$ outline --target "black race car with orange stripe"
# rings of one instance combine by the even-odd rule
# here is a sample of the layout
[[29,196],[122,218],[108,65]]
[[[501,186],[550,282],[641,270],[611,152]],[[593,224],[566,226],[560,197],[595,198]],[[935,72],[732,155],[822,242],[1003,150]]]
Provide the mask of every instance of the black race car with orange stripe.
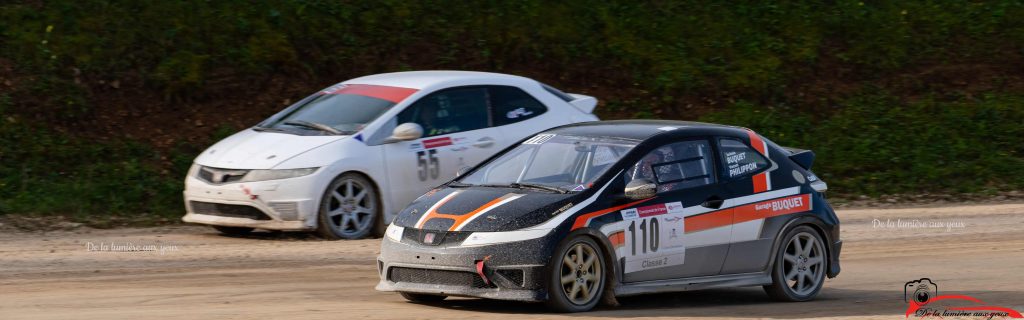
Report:
[[749,129],[713,124],[671,121],[606,121],[558,127],[527,138],[412,202],[387,229],[378,263],[381,278],[377,290],[396,291],[414,302],[432,302],[455,296],[546,302],[557,311],[585,311],[616,296],[718,287],[763,286],[771,297],[786,301],[806,301],[817,295],[826,278],[839,274],[840,233],[838,219],[823,195],[826,185],[810,171],[814,152],[781,147]]

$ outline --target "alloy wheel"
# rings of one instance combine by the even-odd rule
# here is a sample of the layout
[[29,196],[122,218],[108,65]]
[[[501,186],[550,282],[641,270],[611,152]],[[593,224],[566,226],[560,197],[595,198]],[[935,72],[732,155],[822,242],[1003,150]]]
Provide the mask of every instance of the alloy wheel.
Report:
[[342,179],[335,184],[324,204],[329,227],[338,235],[344,238],[356,238],[365,233],[374,223],[376,208],[376,196],[371,186],[367,186],[363,182],[353,179]]
[[823,279],[823,275],[825,267],[824,252],[823,247],[820,241],[813,235],[807,232],[800,232],[791,238],[783,254],[783,270],[785,271],[784,278],[786,285],[794,293],[801,296],[808,295],[816,290]]
[[564,255],[562,261],[560,282],[564,291],[565,295],[572,304],[583,305],[589,303],[599,295],[600,283],[603,274],[602,270],[601,261],[596,250],[589,244],[584,242],[580,242],[573,245]]

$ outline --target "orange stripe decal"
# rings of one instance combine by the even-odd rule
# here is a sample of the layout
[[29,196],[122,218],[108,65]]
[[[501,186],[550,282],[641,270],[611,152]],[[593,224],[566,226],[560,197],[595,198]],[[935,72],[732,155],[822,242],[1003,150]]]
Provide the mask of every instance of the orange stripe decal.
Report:
[[434,206],[436,208],[425,213],[426,217],[415,227],[420,229],[429,221],[433,219],[450,219],[454,221],[448,231],[454,231],[460,227],[470,219],[484,211],[491,209],[506,200],[513,197],[519,198],[521,195],[510,193],[498,198],[492,200],[468,213],[462,214],[457,214],[441,213],[437,211],[447,202],[454,198],[453,196]]
[[623,246],[625,242],[625,238],[624,231],[618,231],[608,236],[609,241],[615,249],[616,248]]
[[733,209],[730,208],[685,218],[685,232],[690,233],[729,225],[733,224]]
[[768,183],[767,181],[769,172],[764,172],[755,175],[751,178],[753,178],[754,193],[758,193],[763,192],[768,190]]
[[697,232],[744,222],[806,211],[811,210],[810,197],[808,193],[794,196],[785,197],[729,208],[704,214],[687,217],[685,219],[685,232],[690,233]]
[[[758,193],[770,190],[769,173],[768,171],[753,176],[753,192]],[[763,139],[757,134],[748,128],[747,133],[752,147],[766,158],[768,158],[767,147]]]
[[572,227],[571,230],[575,230],[584,227],[588,225],[591,219],[608,213],[616,211],[638,204],[651,200],[655,199],[653,196],[652,198],[640,200],[614,207],[604,209],[584,214],[576,218]]

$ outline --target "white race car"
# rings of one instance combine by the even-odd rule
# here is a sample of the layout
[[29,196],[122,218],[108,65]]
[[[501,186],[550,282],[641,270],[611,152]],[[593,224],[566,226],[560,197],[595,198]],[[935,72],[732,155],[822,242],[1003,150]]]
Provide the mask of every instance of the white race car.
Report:
[[528,78],[503,74],[459,71],[420,71],[382,74],[348,80],[318,92],[296,103],[255,126],[230,136],[202,152],[195,160],[185,179],[184,199],[187,212],[182,221],[210,225],[223,233],[238,234],[256,229],[281,230],[315,230],[328,239],[354,239],[372,234],[380,236],[397,213],[418,196],[456,176],[459,170],[475,165],[524,137],[552,127],[572,123],[599,120],[592,112],[598,101],[593,97],[566,93]]

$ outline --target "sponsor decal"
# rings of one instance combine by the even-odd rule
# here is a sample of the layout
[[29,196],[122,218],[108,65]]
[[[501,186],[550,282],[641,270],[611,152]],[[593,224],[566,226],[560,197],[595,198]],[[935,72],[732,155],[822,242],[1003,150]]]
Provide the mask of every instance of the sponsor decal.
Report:
[[464,146],[469,144],[470,140],[466,137],[459,137],[445,136],[447,137],[442,137],[426,139],[413,143],[409,144],[409,150],[418,152],[423,151],[445,147],[453,147],[449,150],[456,151],[466,150]]
[[539,134],[531,138],[526,141],[522,143],[525,144],[538,144],[536,145],[542,144],[546,142],[556,136],[555,134]]
[[638,209],[636,208],[628,208],[630,209],[621,210],[620,212],[622,216],[623,220],[633,220],[639,218]]
[[685,232],[690,233],[765,218],[811,210],[810,197],[809,193],[799,195],[774,199],[725,209],[694,216],[686,217],[686,225]]
[[524,116],[528,116],[533,114],[533,112],[531,111],[527,111],[525,108],[521,107],[510,111],[506,113],[506,117],[509,119],[515,119]]
[[674,202],[670,203],[658,204],[636,208],[630,210],[636,210],[639,217],[644,218],[659,215],[667,214],[671,213],[676,214],[680,214],[684,211],[681,202]]
[[422,141],[423,148],[430,149],[444,146],[448,146],[453,144],[451,137],[441,137],[443,138],[427,139]]
[[[939,295],[938,286],[928,278],[922,278],[917,280],[906,282],[904,286],[904,300],[909,304],[905,314],[905,318],[915,317],[920,318],[948,318],[946,317],[988,319],[997,318],[1024,318],[1020,312],[1006,307],[988,305],[981,300],[967,295]],[[967,306],[949,306],[941,305],[954,301],[967,301],[975,304]]]

